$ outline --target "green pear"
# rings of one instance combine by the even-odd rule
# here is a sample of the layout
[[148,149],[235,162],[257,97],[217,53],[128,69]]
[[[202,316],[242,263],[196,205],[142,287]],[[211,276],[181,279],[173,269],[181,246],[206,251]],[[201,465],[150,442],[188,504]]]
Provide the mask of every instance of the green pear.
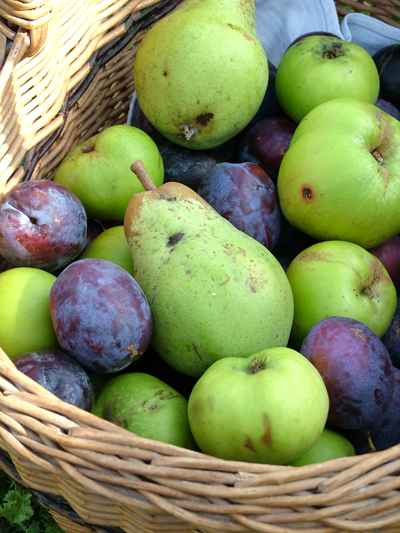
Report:
[[208,149],[222,144],[240,132],[251,120],[259,108],[265,94],[268,82],[268,61],[264,50],[257,36],[254,0],[184,0],[175,10],[158,21],[145,35],[136,54],[134,70],[135,89],[140,107],[150,122],[168,139],[178,144],[195,149]]
[[49,295],[56,276],[40,269],[29,267],[18,267],[4,271],[0,275],[0,345],[11,359],[25,352],[46,349],[60,349],[54,329],[51,317],[49,303]]
[[147,297],[153,316],[154,329],[151,343],[156,352],[173,368],[189,376],[198,377],[216,360],[230,356],[247,357],[268,347],[287,346],[293,319],[293,295],[285,272],[278,261],[266,247],[234,226],[219,214],[193,190],[181,183],[169,182],[159,187],[144,191],[133,196],[127,208],[124,224],[125,232],[132,254],[135,278]]
[[91,258],[98,258],[107,260],[114,263],[123,268],[130,274],[133,276],[134,272],[132,258],[130,248],[126,239],[123,225],[118,225],[106,229],[98,235],[88,244],[78,259]]

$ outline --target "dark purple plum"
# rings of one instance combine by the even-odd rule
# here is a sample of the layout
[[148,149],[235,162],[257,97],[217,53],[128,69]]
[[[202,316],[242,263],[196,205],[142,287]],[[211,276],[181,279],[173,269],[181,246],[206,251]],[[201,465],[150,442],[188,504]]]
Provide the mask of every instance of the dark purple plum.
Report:
[[69,356],[58,350],[49,349],[34,351],[24,353],[13,359],[13,361],[18,370],[38,383],[63,401],[69,403],[87,411],[91,410],[94,398],[92,385],[89,377],[85,370],[75,361]]
[[185,185],[196,191],[201,180],[205,174],[215,167],[215,165],[222,162],[222,159],[213,152],[209,150],[193,150],[168,141],[158,147],[163,160],[164,166],[164,182],[177,182]]
[[280,105],[276,96],[275,87],[275,82],[276,74],[277,70],[274,64],[268,60],[269,74],[267,89],[262,101],[260,107],[255,115],[246,127],[247,130],[261,120],[266,118],[279,116],[284,115],[284,113]]
[[321,320],[312,327],[303,342],[300,351],[315,367],[320,373],[327,388],[330,402],[328,417],[328,422],[340,428],[351,429],[357,429],[365,427],[381,419],[388,408],[392,400],[394,388],[394,367],[386,348],[378,336],[362,322],[346,317],[333,316]]
[[255,162],[261,166],[276,184],[279,170],[282,159],[288,149],[295,130],[297,126],[296,122],[288,117],[279,116],[267,118],[258,122],[243,136],[241,145],[238,152],[238,158],[242,161],[246,159]]
[[388,272],[397,290],[400,290],[400,236],[396,235],[387,241],[367,250],[380,260]]
[[105,229],[100,220],[88,220],[87,225],[87,234],[85,243],[85,247],[96,237],[101,233],[102,233]]
[[351,430],[342,430],[343,435],[353,444],[357,455],[363,454],[375,451],[382,451],[387,449],[400,443],[400,370],[395,367],[394,376],[394,391],[391,403],[381,418],[375,422],[371,424],[366,428]]
[[260,166],[253,163],[220,163],[204,176],[196,192],[217,211],[220,215],[228,220],[238,229],[254,238],[270,250],[273,249],[279,237],[281,222],[281,214],[277,192],[275,185],[266,173]]
[[380,86],[379,97],[388,101],[394,105],[398,109],[400,109],[400,43],[396,43],[384,47],[379,50],[372,56],[377,68],[380,80]]
[[140,106],[138,101],[139,100],[135,99],[133,106],[129,124],[140,129],[152,138],[154,142],[158,145],[162,144],[166,139],[153,125],[147,118]]
[[380,98],[379,97],[377,101],[376,101],[375,105],[388,114],[400,121],[400,110],[390,102],[384,99]]
[[305,249],[317,243],[318,241],[296,228],[288,222],[286,218],[282,216],[281,219],[281,229],[278,241],[273,250],[273,253],[283,267],[285,271],[294,258]]
[[400,295],[397,300],[397,304],[395,312],[391,322],[388,328],[381,338],[381,340],[385,346],[388,352],[394,366],[400,369]]
[[303,39],[310,36],[318,35],[332,37],[338,38],[340,37],[335,34],[330,32],[317,30],[315,31],[308,32],[300,35],[293,40],[292,41],[289,45],[286,50],[288,49],[295,44],[299,42]]
[[79,198],[67,188],[57,183],[47,180],[33,180],[19,183],[8,192],[2,199],[0,203],[0,254],[14,266],[39,268],[49,272],[56,272],[74,260],[81,252],[85,245],[87,233],[87,218],[85,210]]
[[153,327],[151,311],[147,300],[142,290],[136,281],[127,271],[116,264],[103,259],[83,258],[67,266],[56,279],[50,291],[50,311],[56,336],[62,349],[87,371],[111,373],[124,369],[132,362],[142,356],[150,343]]

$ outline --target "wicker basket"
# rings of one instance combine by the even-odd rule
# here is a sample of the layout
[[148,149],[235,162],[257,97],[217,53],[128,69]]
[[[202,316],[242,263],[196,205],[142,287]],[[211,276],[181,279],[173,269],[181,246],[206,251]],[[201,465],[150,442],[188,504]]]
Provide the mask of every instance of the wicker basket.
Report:
[[[340,459],[301,468],[229,462],[140,437],[63,402],[19,372],[0,348],[0,466],[35,494],[67,533],[155,533],[200,532],[328,533],[372,531],[400,533],[400,445],[379,453]],[[0,195],[23,179],[52,179],[55,169],[69,149],[108,125],[126,122],[129,103],[133,90],[133,65],[136,48],[146,27],[178,4],[180,0],[67,0],[0,0],[0,136]],[[338,16],[362,11],[398,27],[400,0],[369,2],[347,0],[345,6],[336,2]],[[0,271],[11,267],[0,257]]]

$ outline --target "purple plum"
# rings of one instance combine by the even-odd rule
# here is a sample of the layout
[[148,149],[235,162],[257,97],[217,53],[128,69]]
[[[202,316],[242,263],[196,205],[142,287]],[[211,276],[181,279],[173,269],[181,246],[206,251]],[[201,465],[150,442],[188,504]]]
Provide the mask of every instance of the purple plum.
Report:
[[74,262],[66,267],[57,278],[50,291],[50,311],[56,336],[62,349],[75,360],[87,371],[111,373],[124,369],[145,352],[151,340],[153,325],[151,312],[148,302],[142,290],[132,275],[116,264],[103,259],[85,258]]
[[13,362],[19,371],[31,378],[63,401],[69,403],[87,411],[91,410],[93,402],[93,388],[89,377],[85,370],[75,361],[70,357],[61,351],[52,349],[33,351],[24,353],[13,359]]
[[281,213],[275,184],[261,167],[253,163],[223,163],[217,164],[217,165],[204,175],[197,190],[198,194],[217,211],[220,215],[228,220],[238,229],[254,238],[271,251],[279,238],[281,222]]
[[400,369],[400,296],[397,299],[397,304],[395,312],[391,322],[388,328],[381,338],[381,340],[385,346],[388,351],[390,357],[394,366]]
[[400,236],[396,235],[383,243],[367,250],[380,260],[391,278],[397,290],[400,290]]
[[394,367],[387,350],[381,340],[373,331],[360,321],[346,317],[331,316],[321,320],[312,327],[303,342],[300,351],[319,371],[327,388],[330,402],[328,421],[339,428],[354,429],[362,428],[376,422],[384,415],[392,400],[394,388]]
[[400,111],[395,105],[388,101],[382,98],[378,98],[375,104],[378,107],[382,110],[395,118],[400,121]]
[[387,449],[400,443],[400,370],[395,367],[394,376],[394,391],[391,403],[381,418],[365,428],[352,430],[345,430],[341,431],[346,438],[353,444],[357,455],[375,451],[382,451]]

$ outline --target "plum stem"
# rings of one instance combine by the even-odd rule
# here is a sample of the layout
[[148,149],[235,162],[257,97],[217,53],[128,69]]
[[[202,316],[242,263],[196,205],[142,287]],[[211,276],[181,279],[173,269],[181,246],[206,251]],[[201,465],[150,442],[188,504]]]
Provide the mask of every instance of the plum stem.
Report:
[[152,180],[143,163],[139,158],[132,164],[130,168],[132,172],[136,175],[146,191],[155,190],[157,188]]
[[371,453],[375,452],[377,451],[375,446],[373,443],[371,435],[369,430],[368,427],[365,427],[366,434],[369,446],[369,449]]

